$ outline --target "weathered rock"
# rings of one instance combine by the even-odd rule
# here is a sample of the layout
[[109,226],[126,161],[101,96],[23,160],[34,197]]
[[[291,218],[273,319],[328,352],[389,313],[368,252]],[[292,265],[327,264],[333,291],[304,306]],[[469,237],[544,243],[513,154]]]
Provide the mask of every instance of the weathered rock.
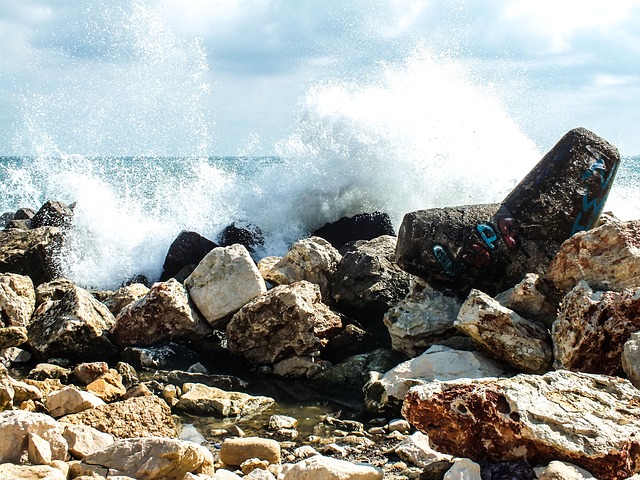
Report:
[[57,227],[41,227],[33,230],[25,230],[11,229],[0,232],[0,273],[14,273],[29,276],[35,285],[51,280],[58,275],[59,268],[57,257],[63,242],[63,235]]
[[327,368],[326,362],[322,361],[316,356],[296,356],[283,359],[276,363],[273,367],[273,373],[278,376],[296,378],[310,378]]
[[319,285],[323,298],[328,302],[330,281],[342,257],[338,251],[325,239],[318,237],[312,237],[296,241],[288,252],[264,275],[265,280],[275,285],[291,284],[303,280]]
[[410,292],[405,299],[387,311],[384,316],[384,323],[389,330],[392,348],[403,353],[409,357],[414,357],[424,352],[427,348],[443,339],[451,336],[457,332],[453,324],[457,317],[462,303],[455,297],[447,296],[423,283],[418,281],[414,281]]
[[0,411],[7,409],[11,409],[15,395],[15,391],[13,379],[9,375],[7,370],[5,366],[0,364]]
[[220,245],[224,247],[231,246],[235,244],[239,244],[245,247],[249,252],[253,252],[264,247],[264,235],[260,228],[255,225],[248,222],[241,221],[239,222],[234,222],[223,229],[219,236],[218,241]]
[[47,363],[38,363],[28,374],[29,379],[41,381],[49,379],[56,379],[63,383],[67,383],[71,371],[67,368],[58,365]]
[[13,401],[15,405],[21,405],[23,402],[31,400],[32,401],[42,401],[43,397],[43,393],[37,386],[28,384],[28,383],[16,380],[9,377],[9,380],[14,391]]
[[84,425],[65,425],[63,435],[67,442],[69,451],[75,458],[80,459],[89,454],[99,451],[108,446],[114,443],[114,439],[112,435],[100,431],[94,428]]
[[640,393],[628,381],[613,377],[564,371],[554,371],[541,376],[523,374],[507,379],[489,379],[434,382],[411,389],[405,397],[402,414],[418,429],[428,434],[431,442],[438,451],[479,461],[527,461],[530,465],[545,464],[553,460],[568,461],[589,470],[598,478],[617,480],[626,478],[640,469]]
[[230,438],[225,440],[222,444],[220,451],[220,459],[225,465],[232,466],[238,466],[248,459],[252,458],[256,458],[267,461],[271,464],[278,464],[281,460],[281,448],[279,443],[274,440],[255,437],[247,437],[243,438]]
[[5,274],[0,274],[0,327],[23,326],[28,325],[35,309],[35,292],[32,280],[27,276],[9,273]]
[[632,288],[640,286],[640,220],[625,222],[610,222],[591,230],[579,232],[564,242],[547,270],[546,279],[557,288],[565,292],[574,287],[579,281],[584,280],[595,289],[602,290],[620,291],[626,288]]
[[349,357],[363,353],[370,352],[378,347],[379,343],[372,334],[357,325],[350,323],[343,328],[340,332],[330,338],[323,351],[322,357],[327,360],[335,364],[341,362]]
[[266,285],[247,249],[238,244],[232,246],[215,248],[209,252],[192,273],[184,282],[191,298],[211,326],[219,329],[224,327],[232,315],[251,300],[266,292]]
[[67,475],[63,473],[60,469],[46,465],[17,465],[9,463],[0,464],[0,480],[67,480]]
[[146,295],[135,302],[125,307],[118,315],[111,333],[113,340],[120,345],[132,345],[149,346],[162,340],[183,338],[192,340],[202,338],[212,331],[190,303],[186,288],[174,279],[154,284]]
[[512,288],[497,295],[494,299],[505,307],[517,313],[524,318],[536,321],[550,328],[557,316],[558,305],[545,282],[536,274],[528,273],[523,280]]
[[175,408],[180,411],[200,415],[212,415],[218,417],[228,417],[232,416],[247,417],[265,410],[275,403],[273,398],[261,396],[254,396],[239,392],[228,392],[217,388],[199,384],[185,383],[182,388],[182,394]]
[[219,374],[207,374],[190,372],[186,372],[178,370],[168,372],[165,377],[162,372],[156,372],[156,377],[177,386],[181,386],[185,383],[196,383],[229,391],[234,390],[245,390],[249,385],[247,382],[235,376]]
[[122,397],[127,391],[123,384],[122,376],[115,370],[111,369],[87,385],[87,391],[92,393],[106,402],[112,402]]
[[108,294],[103,298],[98,299],[107,306],[114,316],[117,316],[124,307],[142,298],[149,292],[149,288],[145,285],[141,283],[134,283],[123,287],[122,287],[114,292]]
[[84,457],[83,462],[108,468],[111,476],[116,475],[125,475],[141,480],[183,480],[185,474],[190,473],[212,475],[214,471],[212,454],[205,448],[195,443],[180,440],[155,437],[148,438],[137,438],[121,439],[101,450],[90,454]]
[[575,233],[593,227],[598,220],[619,164],[619,153],[614,147],[587,130],[579,128],[570,131],[558,142],[500,204],[431,209],[408,213],[404,218],[398,234],[397,260],[399,265],[407,271],[423,278],[432,286],[445,286],[466,294],[472,287],[493,295],[520,282],[527,273],[543,274],[563,241]]
[[283,480],[382,480],[383,476],[383,470],[370,465],[362,464],[355,464],[347,461],[319,455],[316,455],[300,461],[287,470]]
[[76,286],[71,280],[64,278],[58,278],[51,281],[41,284],[36,287],[36,309],[42,304],[47,302],[60,300],[71,290]]
[[394,448],[394,452],[403,460],[420,467],[425,467],[435,462],[450,461],[454,458],[450,455],[438,452],[432,449],[430,445],[428,436],[421,432],[416,432],[407,437]]
[[338,249],[349,242],[360,240],[371,240],[383,235],[395,236],[395,230],[388,214],[381,212],[375,212],[371,213],[364,213],[358,214],[352,217],[344,217],[334,222],[328,223],[311,234],[323,238],[331,243],[334,248]]
[[28,341],[27,329],[24,327],[8,327],[4,328],[0,328],[0,347],[1,349],[22,345]]
[[590,473],[583,469],[574,465],[568,463],[557,461],[551,461],[548,466],[536,468],[537,478],[540,480],[597,480]]
[[640,332],[633,332],[630,336],[628,341],[624,343],[621,359],[621,365],[628,378],[633,384],[635,387],[640,389]]
[[119,438],[161,436],[176,438],[178,433],[167,403],[155,396],[132,397],[126,400],[89,409],[79,413],[62,417],[60,421],[66,423],[86,425]]
[[407,392],[413,386],[427,384],[435,380],[445,381],[466,378],[473,378],[496,377],[505,375],[505,371],[496,363],[479,352],[471,352],[455,350],[435,344],[421,355],[400,364],[383,375],[378,372],[371,372],[370,378],[363,390],[366,408],[371,412],[381,413],[398,411]]
[[581,281],[564,297],[557,319],[552,326],[552,336],[555,360],[554,367],[591,373],[616,374],[621,373],[622,366],[621,357],[624,345],[632,333],[640,329],[640,286],[634,290],[625,290],[621,292],[594,292],[585,281]]
[[104,401],[92,393],[80,390],[72,386],[67,386],[60,390],[50,393],[46,398],[46,407],[52,417],[57,418],[67,415],[78,413],[88,409],[100,406],[105,405]]
[[46,226],[57,227],[63,230],[67,229],[71,225],[73,218],[73,210],[63,203],[58,201],[46,201],[31,219],[31,227],[36,228]]
[[472,338],[474,342],[494,356],[505,361],[510,365],[522,371],[530,373],[542,373],[548,369],[552,361],[552,350],[549,340],[547,329],[537,323],[523,318],[513,311],[504,307],[492,298],[480,291],[473,289],[462,306],[454,326]]
[[165,281],[179,273],[184,267],[192,265],[194,269],[206,255],[214,248],[218,247],[217,244],[195,232],[189,231],[182,231],[176,238],[170,246],[166,256],[160,281]]
[[[23,364],[29,362],[33,357],[29,352],[20,348],[16,347],[7,347],[0,350],[0,362],[6,365]],[[9,327],[12,328],[20,328],[18,327]]]
[[349,314],[371,324],[371,316],[381,319],[383,314],[390,308],[405,298],[409,292],[411,280],[411,276],[400,268],[395,261],[396,238],[386,235],[367,241],[356,242],[354,249],[345,254],[339,264],[334,277],[334,283],[332,287],[332,294],[339,307]]
[[457,458],[452,462],[453,464],[449,470],[444,474],[443,480],[480,480],[484,477],[481,476],[481,469],[480,465],[467,458]]
[[0,463],[21,463],[21,460],[27,455],[28,439],[28,434],[34,434],[44,438],[48,431],[55,432],[60,432],[61,428],[53,418],[48,415],[19,410],[1,412],[0,415],[0,452]]
[[321,300],[320,288],[316,285],[303,280],[294,284],[275,287],[266,294],[250,302],[234,315],[226,328],[228,347],[231,352],[243,356],[250,361],[257,364],[274,364],[286,358],[309,355],[318,351],[327,343],[327,336],[331,333],[337,331],[342,325],[340,317],[331,311]]
[[197,357],[196,353],[182,345],[171,341],[165,341],[149,347],[126,347],[122,353],[122,358],[137,368],[169,369],[174,368],[178,368],[191,360],[196,361]]
[[109,371],[108,363],[104,362],[86,362],[77,365],[71,372],[70,377],[73,381],[85,386],[90,383],[100,376]]
[[50,301],[38,307],[30,325],[28,333],[29,343],[38,355],[44,358],[49,358],[59,356],[65,358],[78,358],[84,360],[98,359],[102,360],[114,354],[115,350],[108,337],[108,332],[115,323],[115,319],[108,309],[85,290],[74,286],[59,300]]

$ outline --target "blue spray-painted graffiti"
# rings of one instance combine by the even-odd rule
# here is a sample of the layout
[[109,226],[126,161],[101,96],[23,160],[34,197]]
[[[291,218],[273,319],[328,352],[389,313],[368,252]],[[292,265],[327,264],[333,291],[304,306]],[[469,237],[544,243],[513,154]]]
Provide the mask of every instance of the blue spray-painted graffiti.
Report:
[[437,260],[442,266],[446,274],[452,276],[456,274],[456,270],[455,263],[447,248],[440,244],[434,244],[432,247],[433,254]]
[[580,231],[588,230],[593,227],[603,208],[607,198],[607,194],[603,194],[606,190],[613,178],[616,170],[617,164],[614,167],[606,176],[607,170],[605,160],[599,157],[581,176],[581,180],[584,182],[595,176],[600,177],[600,191],[593,195],[593,198],[589,199],[592,192],[587,191],[583,194],[582,201],[582,210],[575,219],[573,227],[570,236]]
[[494,243],[498,238],[496,233],[493,228],[489,224],[485,223],[481,223],[476,226],[476,228],[482,239],[489,248],[493,250],[495,247]]

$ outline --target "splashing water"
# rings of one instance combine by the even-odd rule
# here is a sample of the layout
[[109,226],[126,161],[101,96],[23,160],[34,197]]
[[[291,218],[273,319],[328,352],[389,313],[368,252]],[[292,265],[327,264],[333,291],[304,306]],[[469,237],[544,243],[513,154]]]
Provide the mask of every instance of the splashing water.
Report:
[[23,207],[37,208],[48,199],[76,202],[74,223],[66,242],[64,260],[64,274],[84,286],[113,288],[137,274],[157,279],[169,245],[182,229],[192,230],[214,240],[223,227],[236,220],[247,220],[259,226],[266,235],[266,247],[259,255],[282,254],[292,242],[319,227],[342,216],[379,210],[389,213],[397,227],[405,212],[423,208],[500,201],[542,156],[501,105],[496,87],[466,71],[456,59],[437,55],[420,46],[400,64],[380,64],[365,83],[330,79],[311,87],[301,101],[299,119],[288,136],[275,145],[276,157],[207,157],[214,124],[206,107],[213,92],[206,83],[206,55],[199,41],[186,41],[173,34],[161,13],[138,1],[103,6],[97,22],[87,22],[87,44],[82,47],[100,50],[115,70],[79,62],[76,51],[62,51],[57,61],[67,64],[68,77],[61,79],[53,95],[43,95],[35,88],[25,96],[23,134],[15,142],[36,153],[35,157],[0,160],[0,212]]

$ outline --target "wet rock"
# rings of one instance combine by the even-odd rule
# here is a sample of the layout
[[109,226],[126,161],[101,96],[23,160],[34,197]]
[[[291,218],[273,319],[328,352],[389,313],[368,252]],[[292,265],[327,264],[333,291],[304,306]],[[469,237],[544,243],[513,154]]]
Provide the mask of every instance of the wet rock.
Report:
[[251,458],[255,458],[268,461],[271,464],[278,464],[281,460],[281,448],[279,443],[274,440],[255,437],[246,437],[244,438],[234,438],[226,439],[222,444],[220,451],[220,459],[226,466],[239,466],[245,461]]
[[215,248],[209,252],[192,273],[184,282],[191,298],[202,314],[213,328],[222,329],[233,314],[250,301],[266,292],[266,285],[256,266],[245,247],[237,244],[231,246]]
[[584,280],[593,288],[600,290],[620,291],[626,288],[632,288],[640,286],[640,220],[625,222],[610,222],[591,230],[579,232],[563,243],[560,249],[548,268],[545,278],[557,288],[565,292],[574,287],[579,281]]
[[381,212],[375,212],[371,213],[364,213],[358,214],[352,217],[343,217],[337,221],[328,223],[312,233],[312,235],[324,238],[335,248],[338,249],[349,242],[360,240],[370,240],[384,235],[395,236],[395,230],[388,214]]
[[211,415],[217,417],[229,417],[233,416],[244,417],[248,417],[265,410],[270,407],[275,403],[273,398],[261,396],[254,396],[239,392],[229,392],[213,387],[209,387],[205,385],[187,383],[182,386],[182,393],[175,407],[179,411],[200,415]]
[[522,371],[530,373],[542,373],[548,369],[552,361],[552,350],[549,340],[547,329],[537,323],[523,318],[513,311],[504,307],[492,298],[480,291],[473,289],[464,303],[454,324],[456,328],[468,335],[483,349],[487,351],[493,356],[503,360],[510,365]]
[[273,365],[273,374],[284,377],[299,378],[310,378],[327,368],[327,365],[316,356],[308,355],[310,356],[297,356],[286,358]]
[[58,201],[46,201],[31,219],[31,228],[37,228],[46,226],[57,227],[63,230],[67,229],[71,226],[73,219],[73,210],[63,203]]
[[15,213],[13,216],[13,219],[18,220],[31,220],[34,216],[36,212],[36,211],[30,208],[19,208]]
[[29,343],[38,355],[44,358],[56,357],[75,358],[86,360],[108,358],[114,354],[115,350],[108,337],[108,333],[115,323],[115,319],[108,309],[85,290],[74,286],[59,300],[50,301],[40,305],[33,316],[28,333]]
[[362,464],[356,464],[346,461],[320,455],[316,455],[300,461],[286,470],[284,480],[321,480],[344,479],[373,480],[382,480],[383,476],[383,470],[370,465]]
[[121,357],[126,361],[137,368],[168,369],[175,368],[180,368],[189,362],[195,361],[198,357],[196,353],[182,345],[171,341],[167,341],[148,347],[126,347],[123,351]]
[[224,247],[230,246],[235,244],[239,244],[245,247],[249,252],[253,252],[264,247],[264,235],[260,228],[253,224],[246,222],[233,222],[232,224],[224,228],[218,239],[219,244]]
[[456,297],[447,296],[419,281],[414,281],[407,297],[387,311],[384,316],[384,323],[389,330],[392,348],[403,353],[409,357],[414,357],[424,352],[427,348],[443,339],[454,335],[456,331],[454,324],[462,304]]
[[335,335],[330,337],[322,353],[323,358],[335,364],[355,355],[370,352],[379,346],[373,335],[369,333],[357,325],[350,323],[345,328]]
[[87,425],[105,433],[109,433],[115,437],[120,438],[159,436],[174,438],[179,436],[168,406],[164,401],[154,396],[133,397],[127,400],[92,408],[79,413],[65,416],[60,419],[61,422],[74,424]]
[[557,316],[558,304],[545,282],[536,274],[528,273],[522,281],[510,289],[497,295],[494,299],[505,307],[517,313],[524,318],[536,321],[547,327],[551,327]]
[[624,343],[621,359],[621,364],[624,371],[628,378],[633,384],[635,387],[640,389],[640,332],[633,332],[630,336],[628,341]]
[[0,231],[0,273],[14,273],[30,277],[35,285],[52,280],[58,275],[59,269],[57,257],[63,242],[63,235],[57,227],[41,227],[31,230],[22,230],[12,229]]
[[570,131],[556,144],[500,204],[467,206],[423,210],[406,214],[398,234],[397,260],[399,265],[407,271],[423,278],[434,287],[447,287],[465,294],[473,287],[492,295],[509,288],[520,281],[528,273],[543,274],[563,241],[577,232],[592,228],[599,218],[619,164],[619,153],[614,147],[587,130],[579,128]]
[[556,321],[553,325],[552,332],[555,359],[554,367],[577,371],[615,375],[621,372],[622,367],[621,358],[624,345],[632,333],[640,329],[640,287],[633,290],[625,290],[621,292],[594,292],[585,281],[580,281],[564,298]]
[[0,274],[0,327],[23,326],[28,325],[35,309],[35,292],[32,280],[28,276],[8,273],[6,274]]
[[305,281],[301,281],[293,284],[275,287],[264,295],[251,301],[233,316],[226,329],[229,350],[233,353],[244,357],[252,363],[272,365],[286,358],[309,355],[322,349],[327,342],[328,335],[340,329],[342,325],[340,317],[331,311],[322,301],[319,286]]
[[397,412],[400,408],[405,395],[411,387],[430,383],[434,380],[446,381],[464,378],[477,378],[502,376],[506,373],[498,364],[478,352],[471,352],[454,350],[440,345],[434,345],[421,355],[400,364],[383,375],[378,372],[371,372],[370,378],[363,390],[365,403],[368,411],[375,413]]
[[296,241],[286,254],[270,269],[264,275],[265,280],[275,285],[289,284],[304,280],[319,285],[323,298],[328,302],[330,281],[342,257],[338,251],[325,239],[318,237],[312,237]]
[[332,287],[332,294],[340,309],[349,315],[367,324],[382,319],[382,315],[391,307],[403,300],[409,292],[411,276],[400,268],[395,261],[396,237],[385,235],[371,240],[358,242],[354,249],[344,255],[338,266]]
[[152,437],[150,438],[135,438],[121,439],[101,450],[90,454],[83,458],[83,462],[92,465],[97,465],[109,468],[110,476],[117,475],[125,475],[141,480],[153,480],[157,479],[172,480],[182,480],[189,473],[212,475],[214,471],[212,454],[205,448],[195,443],[174,439]]
[[229,391],[236,390],[246,390],[248,386],[247,382],[235,376],[219,374],[209,374],[186,372],[178,370],[168,372],[165,377],[162,372],[156,372],[156,377],[174,385],[181,386],[186,383],[196,383]]
[[114,443],[114,439],[112,435],[101,432],[94,428],[84,425],[65,425],[63,435],[68,444],[69,453],[78,459],[90,454],[98,451]]
[[176,275],[186,266],[197,266],[204,257],[214,248],[218,247],[217,244],[195,232],[189,231],[182,231],[171,244],[167,253],[163,266],[163,271],[159,281],[166,281]]
[[186,288],[174,279],[154,284],[146,295],[137,301],[125,307],[118,315],[111,333],[111,338],[119,345],[128,346],[132,345],[149,346],[166,339],[199,339],[210,333],[211,329],[190,303]]
[[27,329],[24,327],[8,327],[4,328],[0,328],[0,348],[4,349],[6,348],[18,346],[22,345],[28,341]]
[[149,288],[145,285],[141,283],[135,283],[122,287],[114,292],[110,293],[98,299],[107,306],[114,316],[118,315],[124,307],[139,300],[149,292]]
[[72,386],[68,386],[60,390],[50,393],[46,398],[46,407],[52,417],[59,418],[66,415],[78,413],[88,409],[100,406],[106,403],[94,394],[90,392],[80,390]]
[[598,478],[622,479],[636,472],[640,465],[640,439],[637,434],[640,423],[640,393],[628,381],[613,377],[564,371],[554,371],[541,376],[522,374],[512,378],[467,380],[436,382],[412,388],[404,399],[403,414],[416,428],[428,434],[432,444],[438,451],[479,461],[526,461],[533,465],[558,460],[570,462],[589,470]]

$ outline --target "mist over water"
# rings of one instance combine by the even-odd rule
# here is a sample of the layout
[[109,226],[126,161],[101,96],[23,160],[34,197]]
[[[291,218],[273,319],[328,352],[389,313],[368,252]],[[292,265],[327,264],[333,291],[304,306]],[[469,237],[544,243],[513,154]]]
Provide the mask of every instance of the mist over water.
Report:
[[[138,273],[154,280],[160,275],[167,248],[181,230],[193,230],[215,241],[220,230],[235,220],[252,221],[264,231],[267,243],[260,255],[282,255],[293,241],[342,216],[379,210],[390,214],[397,228],[405,212],[424,208],[500,201],[543,155],[503,108],[497,87],[465,70],[454,57],[439,55],[419,45],[401,64],[381,64],[360,83],[332,77],[316,84],[300,100],[299,116],[289,135],[273,146],[276,157],[210,157],[209,145],[215,134],[214,113],[206,108],[215,90],[205,82],[206,55],[200,43],[179,38],[170,29],[160,11],[154,11],[141,1],[105,4],[94,24],[78,26],[87,29],[87,44],[61,50],[58,60],[68,65],[69,78],[56,79],[59,84],[53,95],[41,96],[35,84],[24,97],[24,128],[16,143],[34,153],[34,157],[0,161],[0,213],[22,207],[37,208],[49,198],[76,204],[74,224],[68,235],[63,262],[65,275],[85,286],[114,288]],[[638,177],[630,176],[624,163],[606,209],[613,204],[618,216],[636,217]],[[101,49],[110,66],[94,65],[91,69],[76,59],[80,48]]]

